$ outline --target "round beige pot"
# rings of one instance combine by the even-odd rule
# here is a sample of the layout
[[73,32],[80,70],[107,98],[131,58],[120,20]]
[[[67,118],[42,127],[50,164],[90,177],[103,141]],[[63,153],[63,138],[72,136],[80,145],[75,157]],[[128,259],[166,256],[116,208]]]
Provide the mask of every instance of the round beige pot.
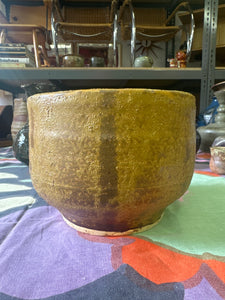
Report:
[[193,174],[195,154],[195,98],[191,94],[183,92],[145,89],[92,89],[40,94],[36,94],[28,99],[28,103],[30,134],[30,172],[33,184],[40,196],[61,212],[68,224],[81,231],[99,235],[121,235],[147,229],[158,221],[166,207],[184,194],[190,183]]

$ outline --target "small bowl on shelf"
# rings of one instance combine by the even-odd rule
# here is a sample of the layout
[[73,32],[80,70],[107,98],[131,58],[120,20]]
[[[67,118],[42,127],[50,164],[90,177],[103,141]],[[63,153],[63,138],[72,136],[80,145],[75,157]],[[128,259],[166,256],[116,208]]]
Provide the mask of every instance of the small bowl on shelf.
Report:
[[153,59],[151,57],[145,56],[140,56],[136,58],[134,62],[134,67],[138,68],[143,67],[152,67],[153,63]]
[[103,57],[102,57],[95,56],[91,57],[91,67],[105,67],[105,61]]
[[66,55],[62,57],[62,66],[65,67],[84,67],[84,59],[83,57],[79,55],[75,55],[69,54],[70,55]]

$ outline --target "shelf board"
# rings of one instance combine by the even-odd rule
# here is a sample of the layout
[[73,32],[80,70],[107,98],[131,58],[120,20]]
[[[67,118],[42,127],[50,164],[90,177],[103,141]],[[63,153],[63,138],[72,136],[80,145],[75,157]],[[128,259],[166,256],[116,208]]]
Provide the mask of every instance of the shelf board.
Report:
[[161,79],[186,80],[201,79],[201,68],[185,68],[181,69],[175,68],[111,68],[22,68],[0,68],[0,80],[95,80],[127,80],[131,79],[142,80],[163,80]]
[[223,67],[217,67],[215,70],[215,79],[218,80],[223,80],[224,82],[225,78],[225,68]]
[[178,82],[183,81],[183,82],[201,80],[202,73],[200,68],[185,68],[181,69],[175,68],[101,68],[22,68],[0,68],[0,88],[15,92],[19,92],[21,84],[44,80],[55,81],[55,83],[65,89],[101,88],[114,88],[135,87],[158,88],[172,86]]

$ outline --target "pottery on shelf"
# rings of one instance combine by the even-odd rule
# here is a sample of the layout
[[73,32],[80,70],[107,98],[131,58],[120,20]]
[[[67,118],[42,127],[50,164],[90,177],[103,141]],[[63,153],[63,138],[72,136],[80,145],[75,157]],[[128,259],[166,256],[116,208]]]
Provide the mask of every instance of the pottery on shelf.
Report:
[[140,56],[136,58],[134,62],[134,67],[152,67],[153,63],[153,61],[151,57],[145,56]]
[[64,56],[63,55],[62,61],[63,67],[84,67],[84,59],[83,57],[79,55],[68,54]]
[[101,57],[93,56],[93,58],[92,56],[90,60],[91,62],[91,67],[104,67],[105,65],[105,61],[103,57]]
[[64,91],[55,93],[36,94],[28,98],[30,154],[30,171],[32,182],[38,194],[50,204],[59,210],[68,224],[80,231],[98,235],[120,235],[145,230],[159,221],[166,207],[184,194],[190,183],[193,174],[196,148],[195,121],[195,96],[185,92],[144,89],[93,89],[87,90]]
[[217,113],[215,116],[215,123],[210,123],[206,126],[202,126],[197,129],[201,137],[201,141],[200,150],[204,152],[210,152],[210,148],[216,137],[220,136],[225,135],[225,82],[221,82],[213,86],[212,88],[216,97],[218,101],[219,105],[217,109]]

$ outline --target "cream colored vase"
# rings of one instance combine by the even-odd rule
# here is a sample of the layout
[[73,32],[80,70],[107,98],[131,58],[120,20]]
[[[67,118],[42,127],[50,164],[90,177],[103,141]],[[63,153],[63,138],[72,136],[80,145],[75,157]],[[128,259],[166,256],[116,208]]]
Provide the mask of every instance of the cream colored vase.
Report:
[[30,172],[33,184],[40,196],[60,211],[69,225],[81,231],[99,235],[119,235],[147,229],[158,221],[166,207],[184,194],[190,183],[193,174],[195,154],[195,99],[193,95],[184,92],[143,89],[92,89],[40,94],[33,95],[28,100],[29,123],[30,129]]

